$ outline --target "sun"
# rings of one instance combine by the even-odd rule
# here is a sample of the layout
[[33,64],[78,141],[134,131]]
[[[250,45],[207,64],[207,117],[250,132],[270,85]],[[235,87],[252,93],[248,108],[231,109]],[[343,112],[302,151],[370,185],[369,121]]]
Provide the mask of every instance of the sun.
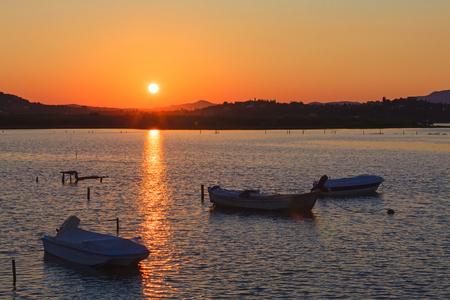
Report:
[[148,90],[152,93],[154,93],[158,92],[159,87],[158,86],[157,84],[153,83],[149,85]]

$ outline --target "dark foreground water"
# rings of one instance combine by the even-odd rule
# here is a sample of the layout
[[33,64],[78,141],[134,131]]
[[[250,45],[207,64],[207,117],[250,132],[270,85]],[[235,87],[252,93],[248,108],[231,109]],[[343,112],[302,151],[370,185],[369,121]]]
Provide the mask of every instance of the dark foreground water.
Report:
[[[28,130],[0,131],[0,298],[5,299],[124,299],[163,298],[198,299],[212,298],[235,299],[285,298],[450,299],[450,250],[449,207],[450,129],[427,129],[364,130],[312,131],[222,131],[217,134],[213,131]],[[262,190],[291,193],[310,190],[313,181],[325,174],[332,178],[368,173],[383,176],[386,180],[375,196],[318,200],[311,216],[221,211],[212,209],[207,197],[201,204],[200,187],[219,184],[225,188],[258,188]],[[150,257],[134,268],[98,268],[75,265],[44,255],[41,237],[46,234],[54,234],[65,218],[76,213],[85,229],[116,234],[115,217],[120,218],[120,236],[139,236],[151,252]],[[106,175],[108,179],[83,181],[76,184],[62,184],[60,171],[77,170],[81,176]],[[13,287],[12,258],[16,260],[17,282]],[[386,208],[395,209],[395,215],[386,215]],[[90,202],[86,196],[88,186],[92,192]]]

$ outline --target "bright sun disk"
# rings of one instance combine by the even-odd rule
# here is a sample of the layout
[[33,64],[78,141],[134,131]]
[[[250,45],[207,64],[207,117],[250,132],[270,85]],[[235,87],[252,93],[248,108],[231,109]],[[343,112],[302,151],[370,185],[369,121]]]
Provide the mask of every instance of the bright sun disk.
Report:
[[157,92],[159,88],[158,89],[158,85],[153,83],[154,84],[150,84],[148,88],[151,93],[155,93]]

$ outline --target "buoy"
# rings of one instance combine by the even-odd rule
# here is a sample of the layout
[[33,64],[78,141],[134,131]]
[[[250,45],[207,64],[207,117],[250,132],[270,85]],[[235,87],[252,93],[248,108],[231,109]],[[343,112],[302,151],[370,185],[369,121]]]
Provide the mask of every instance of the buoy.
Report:
[[395,214],[395,211],[394,210],[389,208],[388,210],[387,208],[387,214]]

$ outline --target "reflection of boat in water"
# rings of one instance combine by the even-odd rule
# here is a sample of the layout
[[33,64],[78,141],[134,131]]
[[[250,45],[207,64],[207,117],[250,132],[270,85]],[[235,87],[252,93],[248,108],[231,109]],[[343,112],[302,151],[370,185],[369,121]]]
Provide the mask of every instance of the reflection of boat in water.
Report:
[[49,253],[69,261],[85,265],[99,266],[108,264],[125,266],[134,264],[148,257],[150,251],[135,239],[131,239],[118,237],[89,231],[78,228],[80,220],[75,216],[71,216],[64,222],[57,235],[53,237],[46,235],[42,238],[45,252]]
[[230,207],[218,206],[220,207],[214,206],[210,208],[210,216],[212,216],[211,220],[215,220],[218,222],[222,222],[229,217],[237,217],[242,221],[249,219],[254,219],[256,218],[260,220],[266,219],[275,220],[292,220],[294,219],[301,222],[309,222],[316,221],[317,218],[313,211],[305,212],[300,211],[284,210],[272,210],[238,209]]
[[283,210],[292,210],[304,212],[311,212],[320,193],[316,192],[299,194],[282,194],[262,193],[258,190],[232,190],[222,189],[218,186],[208,187],[210,201],[217,206],[232,208],[245,209],[266,210],[270,211]]
[[384,180],[383,177],[371,175],[361,175],[353,177],[342,178],[336,179],[329,179],[325,174],[320,180],[314,182],[312,190],[319,190],[325,195],[329,196],[358,195],[365,194],[374,193],[379,186]]
[[53,269],[51,276],[63,276],[75,273],[85,278],[93,277],[96,278],[103,276],[115,280],[123,282],[123,280],[129,278],[138,276],[138,278],[142,276],[141,264],[134,264],[126,267],[113,265],[107,265],[100,267],[94,267],[90,266],[72,262],[59,257],[47,252],[44,252],[43,260],[45,263],[45,268],[58,268],[55,274],[55,269]]

